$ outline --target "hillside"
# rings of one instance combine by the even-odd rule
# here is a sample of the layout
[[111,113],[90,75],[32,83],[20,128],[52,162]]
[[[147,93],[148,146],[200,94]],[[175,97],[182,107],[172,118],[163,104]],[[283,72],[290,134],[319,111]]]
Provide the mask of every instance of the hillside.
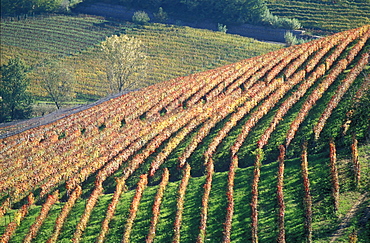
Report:
[[[100,50],[98,46],[105,37],[120,33],[140,38],[146,47],[149,65],[146,78],[133,89],[145,87],[152,84],[180,76],[185,76],[189,74],[214,68],[279,49],[282,45],[259,42],[249,38],[217,32],[173,25],[153,24],[143,26],[133,24],[129,22],[118,22],[95,16],[79,15],[75,16],[63,15],[48,15],[25,18],[15,21],[6,20],[0,23],[1,33],[1,43],[0,48],[1,52],[1,65],[6,64],[11,57],[19,56],[25,59],[26,63],[35,68],[46,59],[57,59],[74,69],[77,81],[76,91],[78,100],[93,100],[105,96],[109,93],[105,71]],[[46,95],[37,82],[37,77],[31,73],[32,82],[30,90],[38,99],[44,100]]]
[[358,118],[368,119],[369,75],[370,26],[367,25],[304,44],[281,49],[214,69],[172,79],[114,98],[46,125],[40,126],[0,140],[0,226],[0,233],[4,242],[46,242],[119,242],[197,242],[273,242],[278,238],[285,238],[287,242],[302,242],[311,239],[315,242],[329,242],[354,203],[359,202],[359,207],[349,219],[350,225],[337,240],[346,241],[353,230],[359,242],[366,242],[370,229],[370,224],[364,220],[370,185],[369,145],[365,145],[369,124]]
[[340,0],[334,1],[325,1],[289,0],[268,0],[267,2],[269,10],[275,15],[284,17],[295,18],[300,21],[304,28],[311,30],[319,35],[338,32],[362,26],[370,23],[370,2],[365,0],[344,1]]

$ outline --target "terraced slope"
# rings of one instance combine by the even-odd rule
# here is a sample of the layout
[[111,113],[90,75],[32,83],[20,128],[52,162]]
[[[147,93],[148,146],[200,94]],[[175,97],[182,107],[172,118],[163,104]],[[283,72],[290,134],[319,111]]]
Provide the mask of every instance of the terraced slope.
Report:
[[275,15],[298,19],[302,24],[304,28],[319,30],[331,33],[343,31],[361,26],[370,23],[370,3],[365,1],[361,2],[353,1],[317,1],[295,0],[292,1],[280,0],[268,1],[268,6],[271,11]]
[[[19,55],[31,66],[35,67],[45,59],[58,59],[74,69],[77,82],[76,90],[78,98],[85,99],[103,97],[109,93],[103,60],[98,44],[107,36],[122,33],[140,38],[146,47],[149,65],[146,78],[132,89],[145,87],[152,84],[173,78],[226,65],[242,59],[260,55],[284,47],[280,45],[261,42],[248,38],[216,32],[185,27],[156,24],[140,26],[129,23],[109,21],[101,17],[80,15],[78,16],[52,15],[50,16],[41,16],[18,21],[6,21],[1,23],[1,64],[6,64],[9,58]],[[37,77],[31,74],[31,91],[35,96],[46,97],[45,93],[37,83]]]
[[[364,26],[304,44],[283,49],[211,70],[173,79],[115,98],[51,123],[0,140],[1,172],[0,177],[2,241],[17,242],[21,241],[76,242],[154,242],[203,242],[207,241],[240,242],[269,242],[285,238],[287,242],[311,240],[327,242],[351,204],[363,192],[369,189],[369,161],[360,157],[357,143],[365,138],[367,126],[349,127],[349,131],[357,131],[354,136],[342,130],[351,118],[348,111],[355,109],[357,100],[369,91],[369,70],[370,26]],[[358,231],[358,238],[364,242],[368,231]]]

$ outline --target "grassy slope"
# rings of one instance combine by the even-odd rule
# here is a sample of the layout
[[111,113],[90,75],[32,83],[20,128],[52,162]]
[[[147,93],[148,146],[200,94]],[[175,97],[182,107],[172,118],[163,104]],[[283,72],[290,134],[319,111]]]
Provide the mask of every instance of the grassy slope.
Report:
[[[340,185],[343,189],[340,196],[340,206],[337,218],[332,212],[330,204],[330,193],[329,170],[328,166],[329,160],[327,153],[309,156],[309,174],[314,205],[313,209],[314,217],[313,227],[314,231],[313,242],[328,242],[332,233],[336,230],[341,220],[361,194],[351,190],[351,180],[348,176],[350,172],[349,158],[342,154],[346,149],[340,150],[339,170],[341,177]],[[286,236],[288,242],[303,242],[302,234],[304,221],[302,206],[302,181],[300,171],[300,158],[286,159],[284,186],[286,209]],[[260,240],[264,242],[273,242],[276,235],[276,213],[277,205],[275,195],[277,167],[278,163],[273,162],[262,166],[261,171],[259,212]],[[237,168],[235,184],[235,212],[232,225],[233,229],[231,237],[233,242],[244,242],[250,236],[250,198],[253,167]],[[222,237],[222,228],[218,226],[223,223],[225,216],[227,172],[217,172],[213,177],[212,189],[210,197],[207,236],[213,242]],[[201,204],[202,194],[197,192],[203,188],[205,176],[190,178],[186,195],[181,238],[182,242],[194,242],[198,233],[196,229],[200,219],[198,209]],[[177,190],[179,182],[170,182],[165,191],[157,233],[157,242],[167,242],[172,240],[173,215],[175,211]],[[151,208],[158,186],[149,186],[144,192],[132,233],[131,242],[143,242],[146,236],[152,212]],[[120,240],[123,234],[123,226],[128,213],[134,190],[123,193],[114,218],[111,223],[107,242],[116,242]],[[105,212],[111,198],[111,194],[107,194],[100,197],[98,204],[94,209],[82,242],[93,242],[98,235]],[[83,211],[85,200],[79,200],[68,217],[67,222],[62,231],[60,242],[68,242]],[[61,209],[63,201],[54,205],[45,223],[40,230],[35,242],[43,242],[51,235],[53,222]],[[33,206],[27,218],[23,221],[10,242],[20,242],[40,210],[42,206]],[[360,162],[363,169],[364,181],[369,181],[369,156],[370,146],[366,145],[360,148]],[[353,229],[359,230],[361,226],[357,224],[366,207],[366,200],[351,222],[350,228],[348,228],[338,242],[345,242]],[[359,235],[359,242],[366,242],[366,234],[370,234],[368,225]],[[0,225],[3,226],[10,216],[0,219]]]
[[[272,51],[282,47],[281,45],[262,43],[249,38],[217,32],[186,27],[155,24],[144,26],[139,26],[121,22],[110,22],[104,19],[90,16],[73,16],[58,15],[47,17],[40,17],[18,21],[1,23],[1,64],[7,63],[8,59],[17,55],[22,56],[30,66],[40,62],[45,58],[59,59],[74,68],[78,83],[76,88],[79,98],[101,97],[107,94],[108,88],[103,81],[106,77],[104,72],[105,68],[102,64],[101,54],[97,46],[105,37],[113,34],[122,33],[139,38],[144,42],[149,58],[149,68],[147,77],[134,88],[139,88],[176,77],[221,66]],[[36,77],[30,75],[33,80],[31,88],[32,93],[41,97],[47,95],[37,86]]]
[[364,3],[341,1],[334,3],[331,1],[326,2],[298,0],[269,0],[267,1],[269,9],[272,13],[277,15],[292,18],[297,18],[302,24],[304,28],[313,29],[320,35],[322,30],[324,34],[328,32],[330,33],[343,31],[349,29],[356,28],[370,23],[370,2]]
[[[363,146],[360,150],[360,160],[362,167],[363,183],[360,192],[355,191],[352,184],[349,144],[338,149],[338,162],[341,188],[340,207],[337,215],[334,215],[332,206],[328,165],[329,161],[327,144],[322,153],[316,154],[312,148],[309,157],[309,169],[314,206],[314,221],[313,225],[314,233],[314,242],[327,242],[353,204],[370,184],[369,157],[370,145]],[[299,157],[291,156],[286,160],[284,187],[286,210],[286,236],[288,242],[303,242],[303,235],[304,213],[302,207],[302,182]],[[253,172],[253,168],[247,165],[253,164],[253,159],[250,155],[251,148],[246,147],[240,152],[241,166],[236,172],[235,187],[235,212],[232,225],[233,230],[231,235],[233,242],[243,242],[250,237],[250,211],[251,187]],[[260,240],[264,242],[273,242],[276,235],[276,206],[275,191],[277,168],[277,162],[273,159],[267,159],[261,169],[261,173],[259,210]],[[217,172],[213,178],[212,189],[210,197],[207,237],[213,240],[220,239],[222,235],[222,229],[220,225],[224,222],[226,201],[227,172],[223,172],[224,166],[215,164]],[[197,236],[200,217],[200,210],[202,195],[201,191],[205,180],[205,175],[191,178],[186,195],[181,238],[183,242],[194,242]],[[169,183],[165,193],[160,218],[157,230],[157,242],[171,242],[174,217],[179,181]],[[123,194],[119,203],[115,217],[111,223],[107,242],[117,242],[122,238],[125,221],[128,214],[137,178],[134,174],[127,182],[130,190]],[[146,235],[151,216],[151,208],[158,186],[149,186],[145,191],[139,209],[132,233],[132,242],[142,242]],[[91,242],[97,237],[108,205],[111,199],[114,183],[112,178],[106,182],[106,195],[101,196],[97,205],[94,209],[83,238],[83,242]],[[83,212],[93,180],[89,180],[83,187],[86,193],[73,209],[61,234],[61,242],[68,242],[72,236],[78,221]],[[53,223],[63,204],[62,202],[55,205],[48,218],[37,237],[37,242],[43,242],[51,235]],[[29,215],[22,223],[11,242],[20,242],[40,210],[41,206],[34,206]],[[350,228],[337,240],[345,242],[352,231],[362,229],[358,223],[366,207],[366,201],[351,221]],[[177,156],[187,142],[186,141],[172,153],[164,166],[168,166],[173,173],[178,172],[175,165]],[[198,151],[190,161],[193,167],[193,174],[202,174],[201,169],[196,167],[202,153]],[[260,128],[266,121],[262,120],[248,137],[248,141],[254,141],[258,136]],[[369,233],[369,225],[359,233],[359,242],[365,242]],[[338,107],[332,115],[338,119],[346,108]],[[204,147],[207,147],[207,140],[213,137],[222,124],[219,124],[205,140]],[[278,142],[281,136],[277,133],[271,139],[270,145]],[[235,140],[229,137],[220,147],[227,147]],[[1,226],[11,218],[12,211],[6,216],[0,222]],[[293,108],[289,116],[293,117],[298,112],[300,103],[297,108]],[[135,174],[139,175],[147,171],[145,164]],[[331,88],[323,98],[331,96],[336,89]],[[310,114],[315,116],[322,108],[318,107]],[[220,164],[223,156],[219,154],[224,149],[220,149],[217,155]],[[230,134],[238,134],[240,128],[236,127]],[[331,126],[326,126],[325,130],[331,130]],[[154,153],[147,161],[151,160],[155,155]],[[120,176],[121,170],[115,175]],[[155,183],[155,177],[151,183]]]

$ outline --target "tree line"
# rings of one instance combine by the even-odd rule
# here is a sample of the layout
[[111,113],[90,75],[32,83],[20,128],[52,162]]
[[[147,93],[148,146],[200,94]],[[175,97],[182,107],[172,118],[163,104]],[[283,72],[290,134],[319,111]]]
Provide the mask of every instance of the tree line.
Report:
[[123,5],[129,7],[154,11],[163,10],[163,9],[171,15],[177,18],[196,20],[200,21],[209,20],[224,24],[242,24],[246,23],[270,26],[278,28],[293,29],[299,29],[301,26],[298,20],[275,16],[269,10],[266,4],[265,0],[230,0],[226,1],[212,0],[1,0],[1,17],[28,14],[36,14],[48,12],[68,12],[70,8],[82,2],[92,3],[97,2],[103,2]]
[[[161,7],[166,11],[173,15],[178,15],[182,12],[183,17],[212,20],[217,22],[221,22],[225,24],[252,23],[257,23],[261,22],[263,17],[268,11],[267,5],[265,4],[264,0],[231,0],[227,1],[211,0],[134,0],[105,0],[106,3],[119,4],[135,8],[147,9],[155,11]],[[96,2],[96,0],[85,0],[88,2]]]
[[[190,17],[210,19],[224,23],[260,23],[264,17],[268,14],[267,6],[263,0],[231,0],[227,1],[211,0],[128,0],[100,0],[100,1],[116,4],[120,4],[131,7],[138,8],[156,10],[160,7],[171,13],[177,13],[181,12]],[[96,0],[1,0],[1,16],[12,15],[27,14],[47,12],[63,11],[80,2],[99,2]]]
[[274,15],[269,11],[265,0],[230,0],[226,1],[212,0],[83,0],[88,3],[101,2],[123,5],[130,8],[148,10],[154,12],[161,12],[167,14],[173,18],[188,21],[212,21],[216,23],[220,23],[229,25],[250,24],[269,26],[274,28],[295,29],[300,29],[302,26],[298,20]]
[[37,14],[47,12],[63,12],[68,11],[70,6],[77,4],[78,2],[82,2],[82,0],[0,0],[1,13],[1,17],[18,15],[25,14]]

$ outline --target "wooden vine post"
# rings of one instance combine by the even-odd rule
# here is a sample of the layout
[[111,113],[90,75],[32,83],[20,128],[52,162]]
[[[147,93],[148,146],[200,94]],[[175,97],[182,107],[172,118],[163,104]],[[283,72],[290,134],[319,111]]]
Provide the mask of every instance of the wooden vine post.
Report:
[[252,190],[251,211],[251,221],[252,221],[251,225],[252,241],[253,243],[257,243],[258,241],[258,185],[260,178],[260,170],[261,164],[263,157],[263,150],[259,148],[256,151],[256,157],[254,167],[254,177],[252,186]]
[[359,186],[360,180],[360,168],[358,152],[358,142],[356,138],[355,133],[352,138],[352,143],[351,147],[352,155],[352,159],[354,178],[356,188],[360,187]]
[[27,199],[27,204],[25,204],[15,213],[13,221],[10,222],[7,226],[3,234],[0,239],[0,241],[1,243],[5,243],[9,242],[12,236],[15,232],[18,227],[19,225],[20,227],[21,222],[27,214],[31,206],[32,205],[33,205],[35,200],[34,197],[33,193],[30,193]]
[[183,176],[180,185],[179,184],[177,203],[177,209],[175,218],[174,229],[173,243],[179,243],[180,241],[180,233],[182,218],[184,206],[185,195],[187,186],[189,181],[191,169],[191,167],[187,162],[183,170]]
[[284,145],[280,145],[279,148],[280,154],[278,158],[279,164],[278,171],[277,192],[278,212],[278,233],[277,242],[280,243],[285,243],[285,227],[284,223],[285,213],[285,207],[283,190],[284,184],[284,167],[285,149]]
[[146,243],[152,243],[154,240],[156,232],[156,228],[159,221],[160,212],[160,208],[165,190],[167,185],[169,181],[169,171],[166,167],[162,175],[162,180],[159,186],[159,188],[155,197],[153,206],[152,207],[153,217],[152,215],[151,223],[148,235],[146,239]]
[[224,225],[223,240],[222,242],[227,243],[231,242],[231,241],[232,219],[234,214],[234,183],[236,170],[238,167],[238,156],[234,155],[230,164],[228,175],[228,183],[227,194],[226,192],[228,203],[226,213],[226,217]]
[[199,229],[200,229],[197,239],[197,243],[201,243],[205,242],[206,233],[206,229],[207,225],[206,226],[208,215],[208,208],[209,198],[211,190],[212,184],[212,180],[214,172],[214,163],[212,158],[208,158],[206,163],[206,168],[207,172],[206,181],[204,185],[204,193],[202,199],[201,217]]
[[307,149],[307,142],[304,142],[303,146],[302,147],[302,153],[301,157],[302,161],[301,168],[302,166],[302,172],[304,191],[304,200],[303,202],[305,210],[305,229],[306,241],[309,243],[313,242],[312,241],[312,198],[310,190],[310,182],[308,176],[308,170]]
[[334,202],[334,208],[337,213],[339,206],[339,185],[338,172],[336,162],[336,148],[335,143],[333,138],[331,138],[330,141],[329,145],[330,149],[330,168],[332,184],[332,194]]
[[129,243],[130,241],[131,232],[133,227],[134,221],[136,217],[139,206],[144,190],[146,187],[148,182],[148,178],[147,174],[142,174],[138,183],[137,186],[135,194],[131,204],[129,215],[126,222],[124,230],[124,234],[121,242],[124,243]]

